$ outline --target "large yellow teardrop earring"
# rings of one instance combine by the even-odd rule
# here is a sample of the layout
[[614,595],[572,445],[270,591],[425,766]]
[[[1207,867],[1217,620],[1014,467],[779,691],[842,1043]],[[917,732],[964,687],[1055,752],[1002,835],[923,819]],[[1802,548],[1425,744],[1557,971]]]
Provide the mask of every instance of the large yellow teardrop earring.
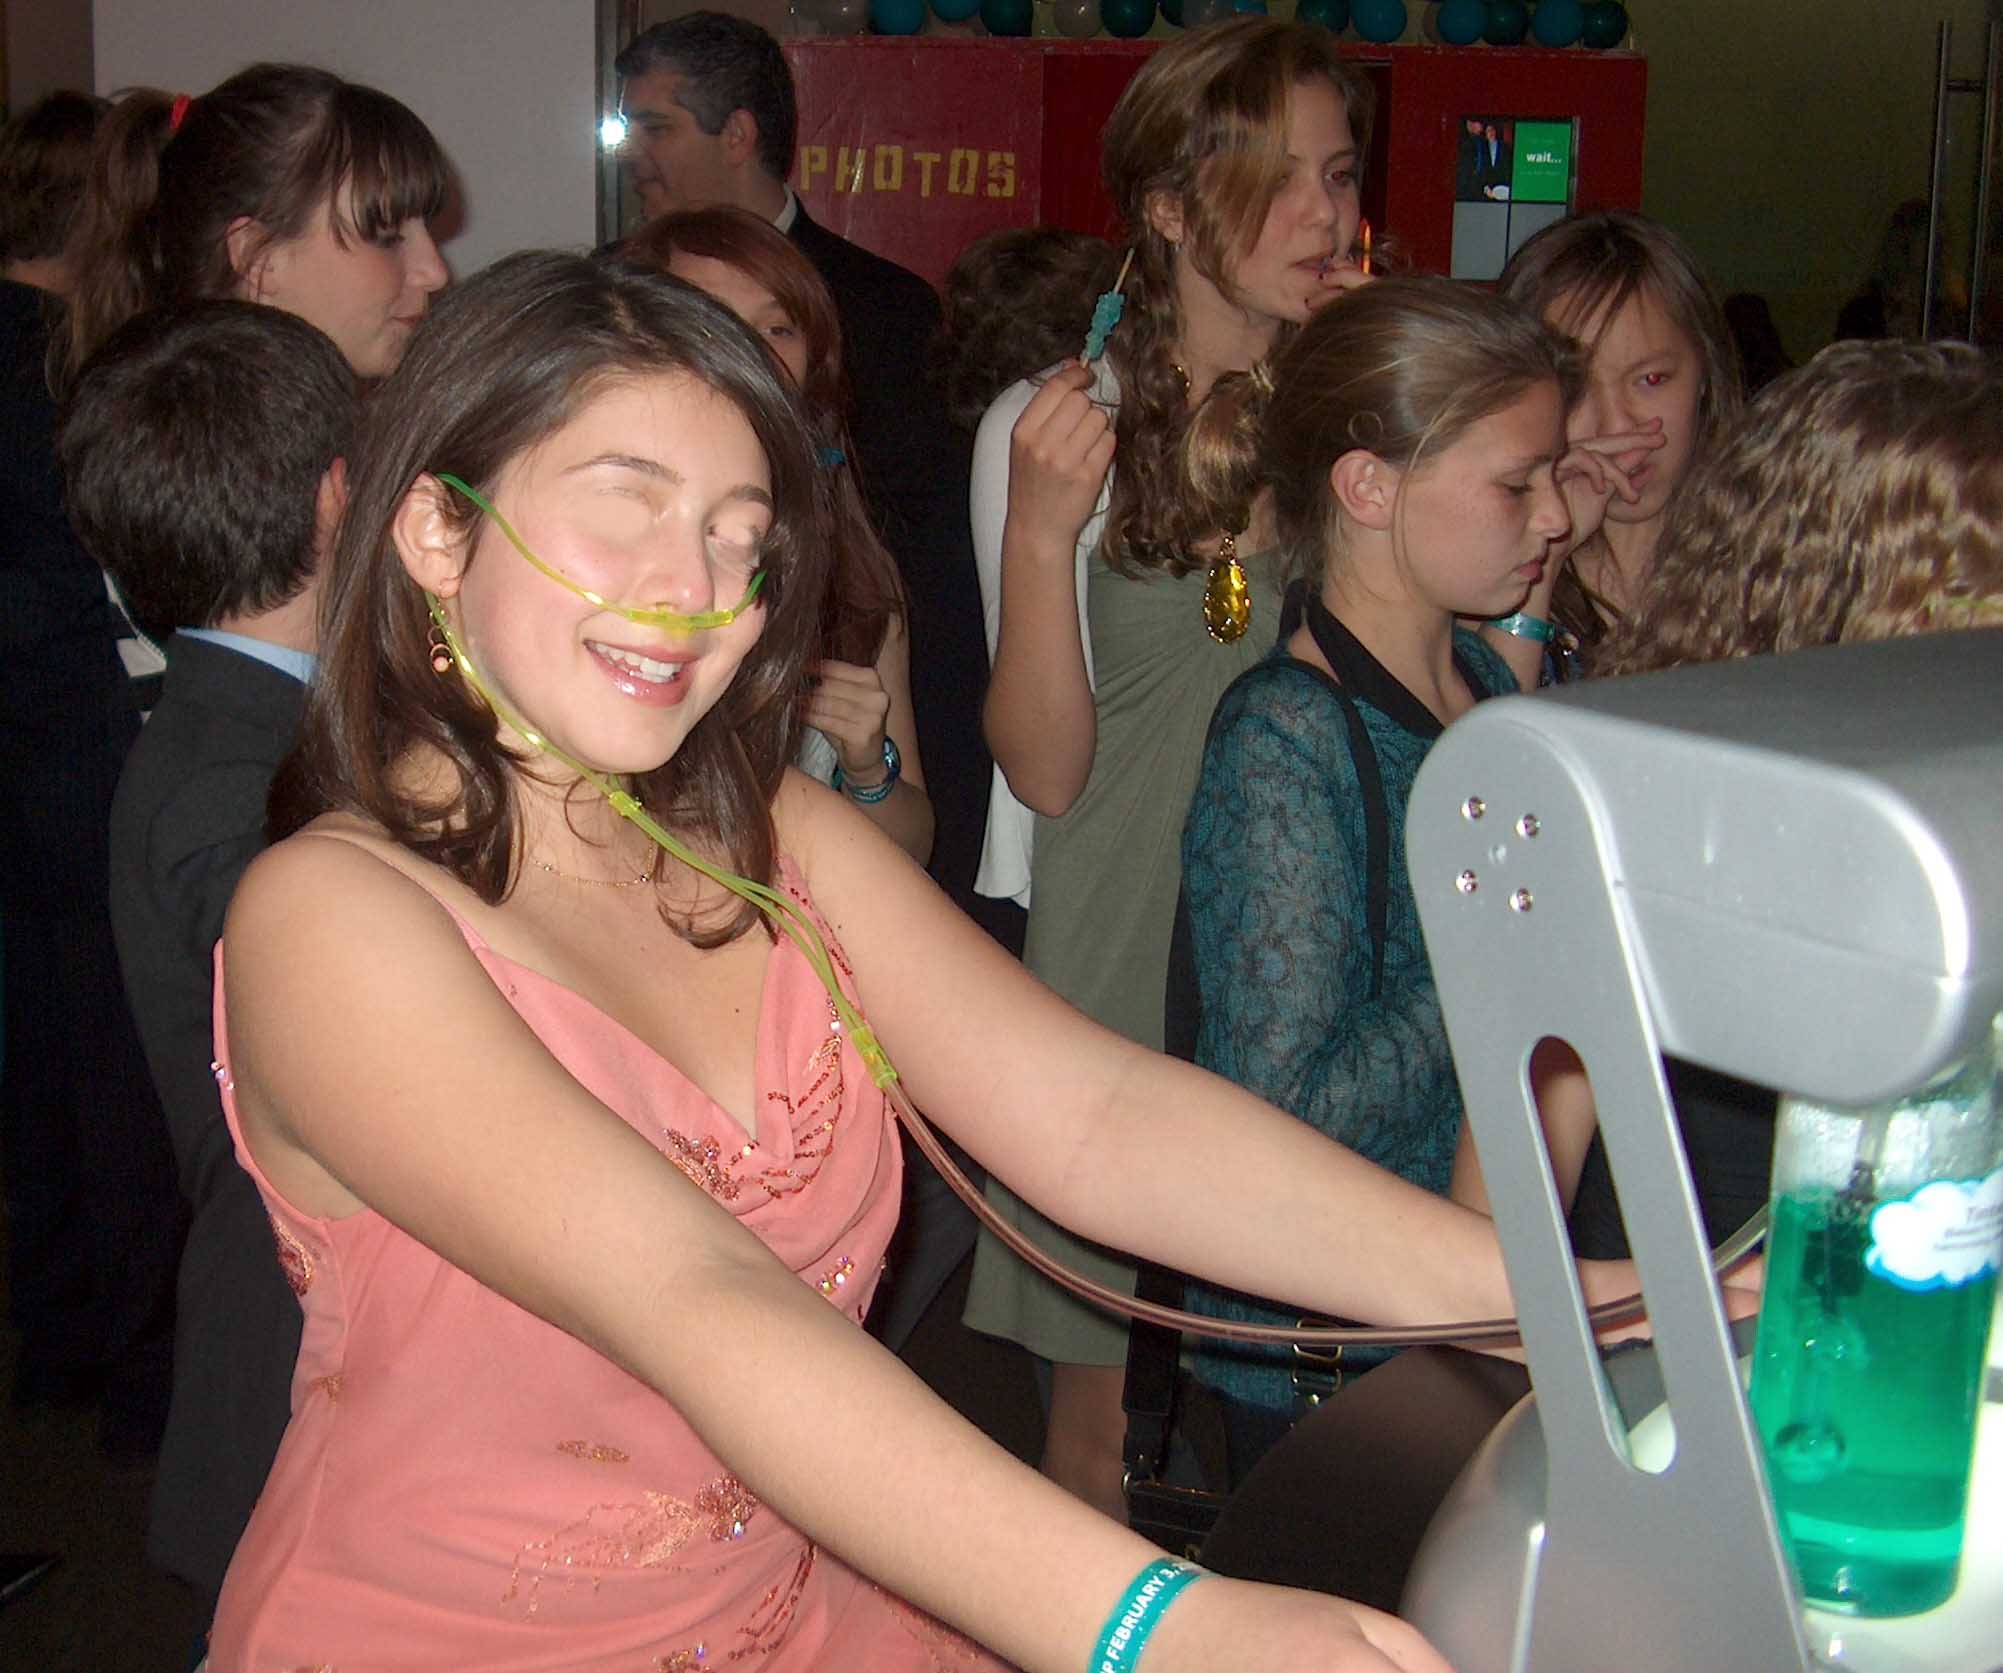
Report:
[[1251,616],[1251,599],[1246,572],[1237,555],[1234,535],[1226,533],[1222,537],[1217,555],[1209,567],[1204,588],[1203,617],[1207,633],[1219,643],[1230,644],[1242,638],[1249,628]]

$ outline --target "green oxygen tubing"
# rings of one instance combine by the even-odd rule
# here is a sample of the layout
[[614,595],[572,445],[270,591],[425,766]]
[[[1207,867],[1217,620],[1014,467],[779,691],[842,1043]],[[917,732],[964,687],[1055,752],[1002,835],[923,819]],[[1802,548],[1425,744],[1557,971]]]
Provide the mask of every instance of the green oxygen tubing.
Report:
[[[753,906],[796,946],[822,984],[850,1042],[922,1152],[985,1226],[1012,1252],[1047,1278],[1106,1311],[1168,1329],[1214,1339],[1321,1349],[1341,1346],[1492,1345],[1514,1342],[1517,1332],[1514,1318],[1402,1327],[1263,1325],[1190,1313],[1112,1290],[1057,1263],[989,1207],[898,1084],[897,1071],[873,1030],[839,985],[824,939],[810,917],[784,893],[718,866],[675,837],[616,779],[580,761],[508,709],[482,677],[452,626],[439,597],[426,593],[430,619],[458,670],[498,718],[532,747],[568,767],[669,856]],[[437,479],[466,497],[498,526],[515,550],[541,573],[583,599],[638,623],[689,633],[728,626],[751,607],[765,575],[756,571],[742,602],[730,609],[691,614],[611,603],[573,582],[535,555],[487,500],[457,477],[441,473]],[[1714,1268],[1721,1273],[1735,1264],[1764,1238],[1767,1216],[1764,1208],[1713,1253]],[[1621,1324],[1642,1314],[1642,1297],[1635,1296],[1593,1307],[1587,1315],[1595,1325]]]

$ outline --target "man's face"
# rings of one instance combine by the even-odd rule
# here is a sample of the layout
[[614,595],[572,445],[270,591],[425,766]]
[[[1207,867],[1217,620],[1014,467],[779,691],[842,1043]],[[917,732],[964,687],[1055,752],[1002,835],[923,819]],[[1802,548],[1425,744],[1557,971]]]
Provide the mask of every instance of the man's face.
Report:
[[675,99],[686,78],[671,69],[659,69],[630,79],[624,86],[622,108],[629,126],[620,159],[649,219],[675,211],[739,202],[740,172],[730,160],[727,133],[705,134],[692,114]]

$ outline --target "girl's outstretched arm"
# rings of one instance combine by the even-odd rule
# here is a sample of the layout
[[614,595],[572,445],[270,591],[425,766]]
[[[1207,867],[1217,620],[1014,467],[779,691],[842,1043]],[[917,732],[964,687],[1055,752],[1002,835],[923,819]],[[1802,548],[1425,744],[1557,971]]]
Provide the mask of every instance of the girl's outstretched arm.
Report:
[[[247,874],[226,926],[229,1045],[245,1139],[275,1186],[305,1211],[334,1218],[368,1206],[483,1283],[587,1343],[662,1392],[763,1501],[870,1575],[1027,1668],[1076,1673],[1114,1603],[1154,1552],[1142,1539],[1087,1510],[974,1432],[563,1069],[498,993],[442,907],[403,874],[359,845],[309,835],[271,849]],[[1400,1624],[1338,1602],[1207,1578],[1175,1602],[1149,1649],[1154,1673],[1215,1668],[1222,1647],[1268,1668],[1444,1673],[1444,1664]],[[857,813],[794,790],[899,868],[916,869]]]
[[856,974],[863,1006],[916,1104],[1002,1179],[1050,1217],[1091,1238],[1227,1285],[1325,1313],[1394,1324],[1505,1316],[1513,1310],[1492,1225],[1483,1217],[1408,1184],[1219,1077],[1145,1050],[1090,1021],[1035,980],[957,912],[863,822],[791,785],[780,794],[782,840],[805,864],[815,900],[835,925]]

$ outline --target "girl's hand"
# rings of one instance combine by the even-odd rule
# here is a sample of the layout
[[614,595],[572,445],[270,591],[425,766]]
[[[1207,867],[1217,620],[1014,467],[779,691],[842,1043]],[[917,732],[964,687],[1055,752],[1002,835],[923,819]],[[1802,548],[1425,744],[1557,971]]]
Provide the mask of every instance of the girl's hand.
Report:
[[876,668],[824,659],[809,668],[810,684],[801,709],[804,720],[824,733],[834,745],[844,774],[867,786],[878,784],[883,775],[885,727],[891,700]]
[[1115,443],[1112,416],[1090,396],[1095,374],[1091,368],[1074,360],[1053,373],[1031,399],[1012,428],[1007,508],[1007,523],[1035,536],[1034,547],[1060,557],[1069,568],[1079,535],[1092,515],[1112,462]]
[[1632,504],[1640,498],[1629,477],[1647,455],[1667,444],[1660,419],[1652,419],[1641,429],[1598,436],[1574,438],[1556,464],[1554,473],[1571,515],[1572,527],[1564,545],[1567,554],[1580,548],[1600,530],[1612,498],[1617,496]]
[[1373,282],[1375,275],[1364,272],[1356,256],[1348,255],[1330,262],[1321,270],[1319,284],[1309,298],[1309,310],[1313,312],[1340,296]]
[[1209,1576],[1188,1587],[1163,1616],[1148,1642],[1149,1666],[1159,1665],[1159,1673],[1178,1673],[1246,1665],[1277,1673],[1453,1673],[1447,1662],[1407,1623],[1365,1606],[1323,1594]]

